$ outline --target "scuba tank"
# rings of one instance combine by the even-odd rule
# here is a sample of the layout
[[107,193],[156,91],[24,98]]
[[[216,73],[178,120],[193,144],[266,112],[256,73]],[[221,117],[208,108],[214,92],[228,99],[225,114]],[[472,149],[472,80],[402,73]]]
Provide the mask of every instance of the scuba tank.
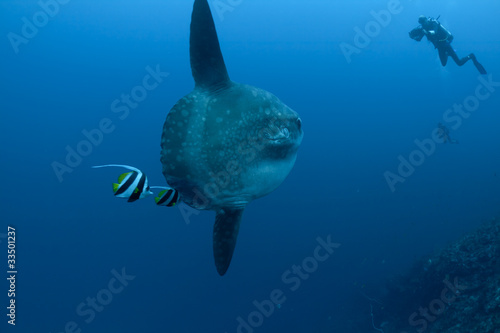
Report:
[[452,42],[454,38],[450,31],[449,31],[438,21],[440,17],[440,15],[435,19],[430,19],[436,22],[438,26],[438,28],[436,32],[437,41],[440,42],[446,42],[450,43]]

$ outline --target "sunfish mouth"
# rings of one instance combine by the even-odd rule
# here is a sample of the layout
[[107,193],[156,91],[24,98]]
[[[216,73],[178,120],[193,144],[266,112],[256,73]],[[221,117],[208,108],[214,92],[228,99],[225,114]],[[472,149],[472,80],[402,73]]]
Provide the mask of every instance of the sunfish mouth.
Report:
[[265,138],[272,141],[282,141],[288,139],[290,136],[290,132],[288,128],[286,127],[280,127],[282,128],[265,129],[264,134]]
[[300,118],[298,118],[294,121],[289,124],[291,126],[273,124],[263,131],[265,139],[279,143],[294,139],[294,134],[293,136],[292,131],[297,133],[297,138],[302,135],[302,122]]

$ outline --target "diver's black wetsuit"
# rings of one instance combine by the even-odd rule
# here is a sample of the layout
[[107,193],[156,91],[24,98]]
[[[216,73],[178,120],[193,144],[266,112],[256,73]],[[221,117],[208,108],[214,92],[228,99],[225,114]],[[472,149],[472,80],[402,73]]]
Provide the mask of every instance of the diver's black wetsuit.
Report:
[[458,140],[450,138],[449,129],[445,126],[443,124],[439,123],[437,128],[438,130],[438,134],[439,138],[443,140],[443,143],[447,143],[448,142],[451,144],[457,144],[459,143]]
[[474,54],[472,53],[460,59],[451,45],[454,36],[435,19],[422,17],[418,20],[422,25],[410,31],[410,37],[416,41],[420,41],[424,35],[429,39],[438,50],[440,59],[442,65],[446,66],[448,60],[448,56],[452,58],[458,66],[462,66],[470,60],[472,60],[475,66],[481,74],[486,74],[486,70],[484,68],[477,60]]
[[[433,44],[438,50],[441,63],[444,67],[447,64],[448,56],[452,58],[458,66],[462,66],[469,60],[473,59],[473,54],[467,56],[460,59],[451,45],[451,41],[453,40],[453,36],[435,19],[429,19],[426,23],[422,24],[422,27],[426,36]],[[435,34],[430,34],[432,30]]]
[[455,62],[458,66],[462,66],[463,65],[473,57],[473,54],[470,55],[460,59],[457,55],[455,51],[452,47],[450,43],[446,41],[442,42],[437,42],[437,44],[436,48],[438,49],[440,60],[444,67],[447,63],[448,56],[450,56]]

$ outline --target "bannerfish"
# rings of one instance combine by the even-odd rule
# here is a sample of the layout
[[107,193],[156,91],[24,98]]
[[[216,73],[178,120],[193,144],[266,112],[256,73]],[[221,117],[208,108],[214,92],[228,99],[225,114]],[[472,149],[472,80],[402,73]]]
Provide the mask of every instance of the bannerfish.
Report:
[[118,167],[125,168],[132,171],[121,174],[118,178],[118,182],[113,184],[113,192],[116,197],[128,199],[127,202],[133,202],[139,199],[142,199],[148,196],[153,194],[150,189],[146,175],[140,170],[131,166],[126,165],[112,164],[107,165],[94,166],[91,168]]
[[146,197],[154,193],[150,189],[161,189],[158,195],[155,199],[156,204],[159,206],[174,207],[180,200],[180,196],[177,190],[170,187],[158,186],[148,186],[148,180],[144,172],[134,167],[126,165],[111,164],[109,165],[94,166],[91,168],[116,167],[122,167],[131,170],[131,172],[124,173],[118,177],[118,183],[113,183],[113,192],[116,197],[128,199],[128,202],[132,202]]
[[158,196],[155,197],[155,201],[158,206],[162,206],[171,207],[175,206],[180,200],[180,197],[179,192],[174,189],[170,187],[152,186],[151,189],[155,188],[157,189],[161,189],[163,190],[159,192]]

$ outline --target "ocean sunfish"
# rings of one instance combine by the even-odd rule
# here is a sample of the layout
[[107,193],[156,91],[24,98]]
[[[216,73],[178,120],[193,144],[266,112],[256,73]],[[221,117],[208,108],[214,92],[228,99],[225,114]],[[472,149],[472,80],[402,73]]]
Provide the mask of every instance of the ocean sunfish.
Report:
[[231,262],[244,209],[249,202],[273,191],[283,182],[295,163],[297,151],[303,137],[302,124],[298,114],[273,95],[265,90],[231,81],[228,75],[221,51],[212,15],[207,0],[195,0],[193,10],[190,31],[190,62],[195,84],[194,90],[177,102],[167,115],[161,139],[161,161],[164,175],[169,185],[179,192],[182,201],[195,209],[216,211],[213,233],[213,250],[216,268],[220,276],[225,274]]

